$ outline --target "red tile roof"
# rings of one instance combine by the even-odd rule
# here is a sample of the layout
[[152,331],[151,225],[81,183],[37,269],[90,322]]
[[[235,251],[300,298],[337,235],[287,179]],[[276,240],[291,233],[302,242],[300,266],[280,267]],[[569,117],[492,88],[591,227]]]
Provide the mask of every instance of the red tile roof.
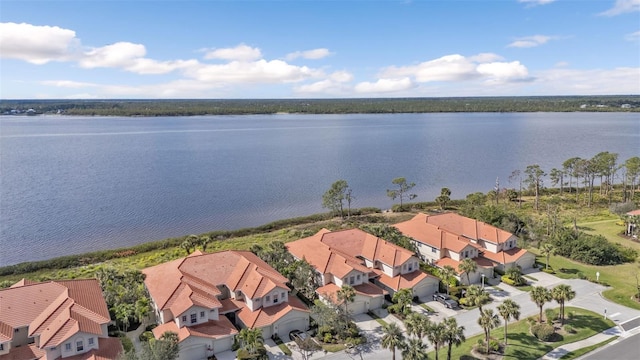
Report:
[[22,360],[43,359],[46,355],[46,351],[42,350],[36,346],[32,344],[32,345],[23,346],[12,349],[9,353],[4,355],[0,355],[0,360]]
[[183,326],[182,328],[178,328],[174,320],[160,325],[153,329],[153,334],[156,339],[160,339],[167,330],[178,334],[179,343],[192,336],[216,339],[233,335],[238,333],[235,327],[225,316],[221,316],[218,320],[211,320],[205,323],[192,326]]
[[380,275],[378,281],[381,283],[395,291],[402,289],[410,289],[414,287],[426,279],[432,276],[421,271],[414,271],[410,273],[399,275],[394,277],[390,277],[383,272],[378,270],[375,271]]
[[234,292],[240,290],[246,296],[250,298],[261,297],[276,288],[289,289],[286,284],[288,280],[251,252],[245,251],[224,251],[210,254],[195,253],[185,258],[144,269],[142,273],[146,274],[145,282],[150,294],[159,308],[171,310],[173,316],[177,316],[194,305],[210,308],[219,308],[223,306],[217,298],[222,294],[218,286],[225,286]]
[[284,316],[293,311],[297,311],[309,313],[307,306],[295,296],[290,295],[287,302],[280,303],[280,304],[267,307],[262,307],[255,311],[251,311],[247,306],[243,307],[237,314],[238,318],[249,328],[257,328],[266,326],[274,323]]
[[366,258],[373,262],[378,261],[393,267],[403,264],[413,256],[412,252],[358,229],[352,229],[332,232],[323,229],[315,235],[292,242],[286,244],[287,249],[296,257],[307,261],[319,272],[323,274],[331,274],[341,279],[354,270],[364,273],[369,273],[373,270],[368,268],[360,257]]
[[631,211],[625,214],[633,216],[637,215],[640,215],[640,209],[636,209],[638,210],[636,210]]
[[[353,286],[356,293],[364,296],[371,297],[377,297],[385,295],[389,293],[385,290],[371,283],[367,282],[359,285]],[[329,300],[337,304],[337,293],[341,288],[333,283],[330,283],[317,289],[317,293]]]
[[529,252],[526,249],[514,248],[508,250],[502,251],[498,253],[493,253],[486,251],[482,254],[482,258],[483,257],[500,264],[506,264],[515,262],[523,256]]
[[85,332],[95,334],[99,336],[103,335],[102,326],[110,322],[109,314],[97,279],[87,279],[85,280],[53,281],[41,283],[35,283],[28,281],[22,281],[7,289],[0,290],[0,330],[2,338],[11,337],[7,332],[8,327],[15,328],[28,326],[30,336],[40,335],[39,347],[57,346],[78,332]]
[[63,359],[68,360],[112,360],[119,359],[120,354],[123,352],[122,344],[119,338],[98,338],[98,349],[93,349],[85,353],[65,358]]

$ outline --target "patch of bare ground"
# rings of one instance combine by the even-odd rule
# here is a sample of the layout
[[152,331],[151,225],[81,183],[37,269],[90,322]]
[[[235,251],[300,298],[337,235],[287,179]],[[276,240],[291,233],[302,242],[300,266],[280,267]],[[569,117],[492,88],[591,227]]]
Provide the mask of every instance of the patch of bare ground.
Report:
[[[500,353],[494,352],[489,353],[491,354],[486,354],[484,353],[484,349],[480,349],[480,345],[477,345],[472,348],[471,352],[471,356],[476,359],[485,360],[502,360],[504,356]],[[502,348],[499,350],[502,351]]]

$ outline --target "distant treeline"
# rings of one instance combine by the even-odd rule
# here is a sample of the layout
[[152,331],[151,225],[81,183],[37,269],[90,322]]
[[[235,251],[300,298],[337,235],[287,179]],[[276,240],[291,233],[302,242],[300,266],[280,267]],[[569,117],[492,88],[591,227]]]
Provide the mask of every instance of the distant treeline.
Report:
[[576,111],[591,112],[640,112],[640,95],[619,95],[617,96],[551,96],[529,97],[467,97],[445,98],[386,98],[364,99],[222,99],[200,100],[22,100],[0,100],[0,114],[24,114],[31,108],[37,114],[57,114],[95,116],[180,116],[265,114],[288,113],[322,114],[383,113],[426,113],[449,112],[572,112]]

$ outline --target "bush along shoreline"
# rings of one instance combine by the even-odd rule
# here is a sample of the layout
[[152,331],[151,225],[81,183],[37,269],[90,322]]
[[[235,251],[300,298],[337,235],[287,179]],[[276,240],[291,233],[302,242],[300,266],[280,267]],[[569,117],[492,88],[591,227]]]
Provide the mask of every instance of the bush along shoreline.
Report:
[[[121,258],[156,250],[172,248],[180,246],[190,235],[152,241],[129,247],[103,250],[93,252],[63,256],[45,260],[25,262],[7,266],[0,267],[0,276],[17,275],[43,270],[53,270],[71,268],[104,262],[113,259]],[[204,233],[197,236],[207,236],[216,240],[222,240],[271,232],[287,228],[292,226],[309,224],[317,222],[330,220],[335,216],[331,213],[321,213],[311,215],[279,220],[255,227],[232,230],[221,230]],[[367,207],[352,210],[352,215],[357,216],[381,213],[381,209],[373,207]]]

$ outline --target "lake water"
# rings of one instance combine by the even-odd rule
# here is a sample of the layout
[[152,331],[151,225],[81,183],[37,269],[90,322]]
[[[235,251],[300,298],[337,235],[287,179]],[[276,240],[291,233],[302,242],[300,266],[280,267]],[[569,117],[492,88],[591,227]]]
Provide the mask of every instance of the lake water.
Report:
[[0,266],[101,249],[121,247],[159,239],[215,230],[257,226],[274,220],[322,212],[321,196],[335,180],[344,179],[351,185],[355,198],[354,207],[376,206],[385,209],[393,204],[386,194],[393,178],[402,176],[415,183],[416,201],[432,201],[444,186],[452,189],[452,198],[464,198],[468,193],[492,190],[498,176],[501,187],[516,187],[507,180],[512,171],[537,163],[547,172],[572,156],[588,158],[601,151],[619,152],[619,162],[640,154],[640,119],[637,113],[443,113],[436,114],[332,115],[279,115],[125,118],[45,116],[41,117],[0,117]]

